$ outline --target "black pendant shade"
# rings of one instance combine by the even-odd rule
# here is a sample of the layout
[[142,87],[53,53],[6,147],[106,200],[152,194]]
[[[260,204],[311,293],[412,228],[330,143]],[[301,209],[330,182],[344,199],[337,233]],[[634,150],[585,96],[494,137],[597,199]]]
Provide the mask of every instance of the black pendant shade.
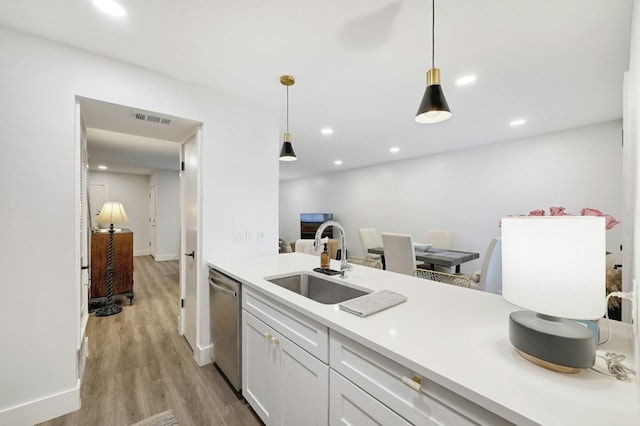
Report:
[[434,123],[446,120],[452,116],[446,99],[444,93],[440,84],[434,84],[427,86],[427,87],[414,120],[419,123]]
[[288,141],[285,141],[282,146],[282,147],[279,158],[280,161],[293,161],[297,160],[292,144]]
[[288,92],[289,86],[295,85],[295,80],[293,76],[283,75],[280,79],[281,84],[285,85],[287,89],[286,120],[286,131],[283,138],[284,141],[281,150],[279,158],[280,161],[293,161],[297,160],[291,141],[291,135],[289,132],[289,101]]
[[431,54],[432,64],[432,68],[427,71],[427,86],[421,102],[414,120],[418,123],[437,123],[449,119],[452,115],[440,83],[440,70],[434,66],[435,58],[435,0],[432,0],[432,24],[431,33],[432,49]]

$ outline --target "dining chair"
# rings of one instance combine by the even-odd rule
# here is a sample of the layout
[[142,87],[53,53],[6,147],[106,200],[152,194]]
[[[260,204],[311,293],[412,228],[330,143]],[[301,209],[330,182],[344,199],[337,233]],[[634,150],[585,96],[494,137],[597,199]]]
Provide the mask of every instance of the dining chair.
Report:
[[[322,246],[317,248],[314,247],[314,239],[299,239],[292,243],[293,252],[298,252],[320,256],[322,251]],[[331,259],[337,259],[337,255],[339,243],[339,240],[335,239],[330,239],[327,237],[321,238],[321,244],[327,243],[328,252]]]
[[362,252],[362,256],[373,259],[380,260],[382,255],[368,253],[368,249],[383,246],[383,242],[380,236],[375,228],[360,228],[358,231]]
[[434,248],[443,249],[451,249],[453,245],[454,231],[444,230],[433,230],[431,229],[427,231],[427,239],[426,243],[430,243]]
[[479,283],[479,288],[484,291],[496,294],[502,294],[502,271],[501,238],[493,238],[490,242],[486,251],[485,254],[480,272]]
[[383,269],[383,265],[381,261],[376,259],[362,257],[356,256],[349,256],[346,261],[351,264],[355,264],[369,267],[377,269]]
[[[427,243],[432,244],[433,249],[434,248],[447,250],[452,248],[453,244],[454,235],[454,231],[444,230],[433,230],[431,229],[427,231]],[[440,272],[451,273],[451,268],[443,266],[436,265],[435,269]]]
[[470,280],[468,276],[462,275],[458,275],[446,273],[432,270],[422,269],[418,269],[414,272],[416,276],[422,278],[434,281],[453,285],[468,288],[473,288]]
[[415,250],[411,235],[394,233],[382,233],[383,244],[386,270],[409,275],[414,275],[416,268]]

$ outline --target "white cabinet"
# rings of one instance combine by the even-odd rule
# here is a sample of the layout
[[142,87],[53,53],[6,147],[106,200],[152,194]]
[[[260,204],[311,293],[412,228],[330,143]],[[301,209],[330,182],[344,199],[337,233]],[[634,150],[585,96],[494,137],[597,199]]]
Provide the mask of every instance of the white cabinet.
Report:
[[348,380],[331,368],[330,375],[330,424],[333,426],[350,426],[354,425],[361,426],[410,426],[411,424]]
[[[417,375],[408,368],[332,330],[330,342],[330,361],[331,369],[337,372],[355,386],[365,390],[377,402],[383,404],[413,425],[471,425],[480,424],[505,425],[509,423],[485,409],[469,401],[433,382]],[[334,419],[334,410],[339,409],[334,406],[334,377],[332,373],[331,390],[331,418]],[[359,411],[372,412],[374,405],[366,400],[362,399],[366,405],[359,406]],[[397,420],[388,424],[403,424]],[[351,403],[357,405],[357,400],[353,399]]]
[[[278,327],[279,323],[272,318],[284,313],[290,319],[297,315],[276,303],[269,304],[267,299],[253,293],[247,297],[243,297],[243,301],[260,300],[270,306],[270,315],[264,315],[264,311],[257,312],[249,305],[242,313],[242,335],[243,395],[265,424],[293,426],[302,425],[328,425],[328,403],[329,367],[288,338],[286,334],[290,334],[290,329]],[[323,333],[328,339],[326,327]],[[328,340],[324,346],[328,350]]]

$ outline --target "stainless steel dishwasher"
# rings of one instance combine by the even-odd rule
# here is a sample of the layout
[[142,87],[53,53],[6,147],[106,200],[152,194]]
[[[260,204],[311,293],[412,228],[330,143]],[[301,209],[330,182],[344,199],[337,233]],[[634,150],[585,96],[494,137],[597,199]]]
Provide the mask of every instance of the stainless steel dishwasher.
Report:
[[236,391],[241,391],[241,348],[242,344],[241,333],[241,298],[240,283],[218,271],[210,267],[209,272],[210,296],[210,322],[211,338],[213,346],[212,359],[229,381]]

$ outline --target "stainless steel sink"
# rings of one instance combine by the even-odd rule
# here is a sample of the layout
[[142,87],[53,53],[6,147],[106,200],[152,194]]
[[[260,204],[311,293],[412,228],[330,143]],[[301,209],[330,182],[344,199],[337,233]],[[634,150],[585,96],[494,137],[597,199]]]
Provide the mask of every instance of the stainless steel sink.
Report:
[[343,302],[361,296],[371,293],[371,291],[337,283],[310,273],[303,272],[290,275],[277,277],[265,278],[268,281],[281,287],[323,304],[334,304]]

